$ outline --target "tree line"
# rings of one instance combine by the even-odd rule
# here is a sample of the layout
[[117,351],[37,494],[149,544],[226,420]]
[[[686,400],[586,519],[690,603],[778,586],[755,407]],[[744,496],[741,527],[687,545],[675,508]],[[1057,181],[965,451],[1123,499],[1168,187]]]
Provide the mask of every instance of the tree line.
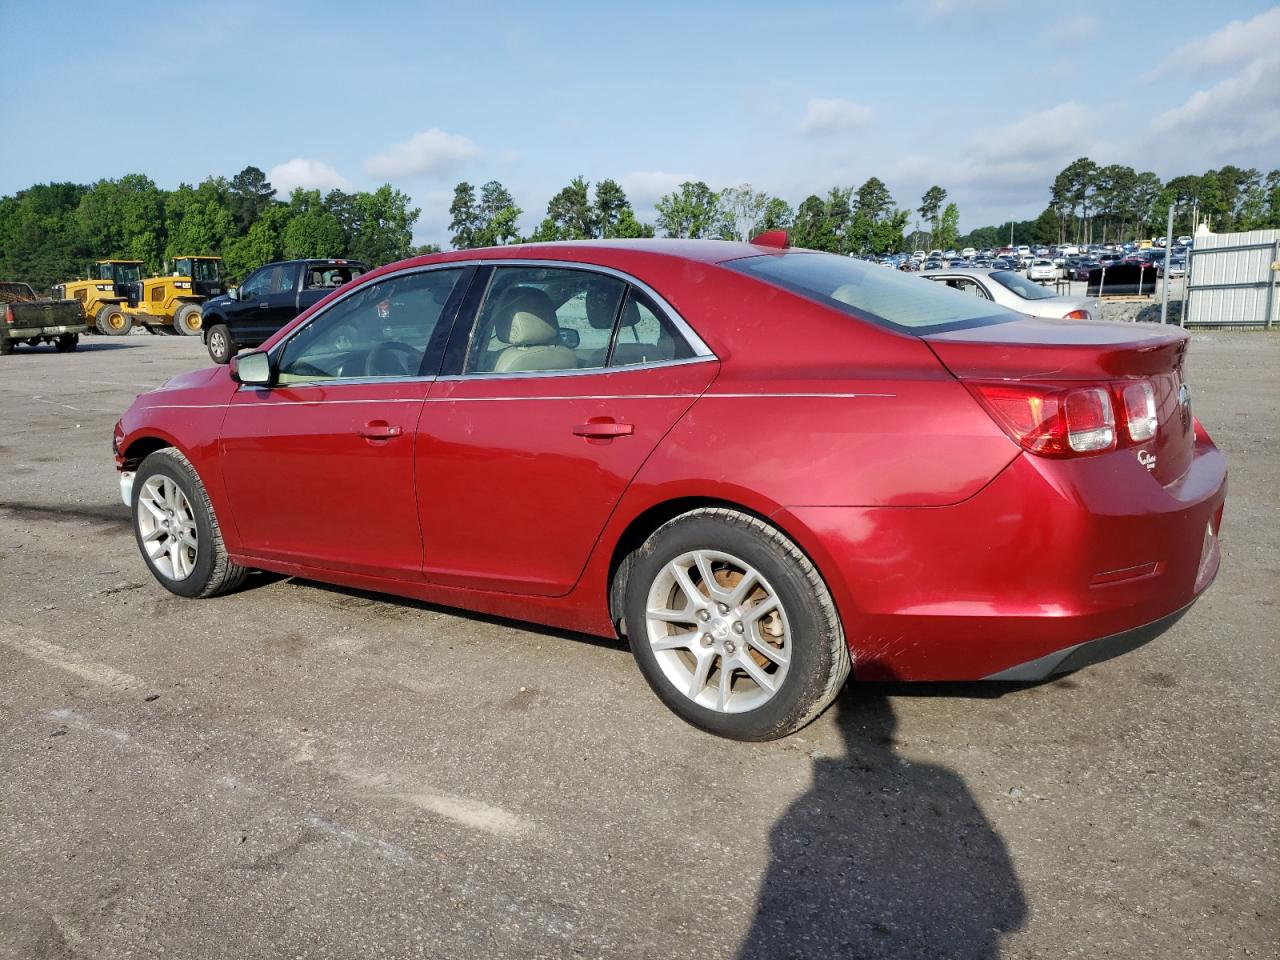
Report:
[[230,179],[212,176],[197,185],[181,184],[174,190],[162,190],[145,175],[133,174],[88,185],[69,183],[39,184],[0,199],[0,278],[25,280],[40,288],[85,275],[95,259],[140,259],[150,272],[161,272],[166,262],[180,255],[222,255],[229,277],[241,279],[262,263],[294,257],[346,257],[380,265],[413,255],[412,231],[420,213],[407,195],[386,183],[372,192],[294,190],[287,201],[280,201],[263,171],[250,165]]
[[[608,178],[593,184],[578,175],[552,197],[538,226],[525,237],[517,226],[524,212],[501,182],[457,183],[449,209],[451,245],[459,249],[538,241],[665,236],[746,240],[764,230],[788,229],[792,245],[844,254],[876,255],[906,250],[998,247],[1004,244],[1123,241],[1163,234],[1167,208],[1175,208],[1175,234],[1192,233],[1197,223],[1206,222],[1217,232],[1280,228],[1280,169],[1267,173],[1231,166],[1162,181],[1153,173],[1079,158],[1066,166],[1050,184],[1048,204],[1037,218],[982,227],[959,234],[959,209],[942,186],[931,185],[914,208],[899,205],[884,182],[873,176],[856,188],[836,186],[805,198],[798,207],[747,184],[715,191],[702,181],[686,181],[656,202],[654,224],[640,222],[620,183]],[[87,185],[68,183],[39,184],[0,199],[0,279],[25,279],[42,288],[85,273],[95,258],[138,259],[154,272],[178,254],[215,254],[223,256],[229,276],[238,280],[265,261],[297,257],[347,257],[378,265],[440,248],[413,245],[412,232],[421,212],[404,193],[386,183],[372,192],[297,190],[281,201],[263,171],[250,165],[230,179],[213,176],[196,185],[163,190],[141,173]]]

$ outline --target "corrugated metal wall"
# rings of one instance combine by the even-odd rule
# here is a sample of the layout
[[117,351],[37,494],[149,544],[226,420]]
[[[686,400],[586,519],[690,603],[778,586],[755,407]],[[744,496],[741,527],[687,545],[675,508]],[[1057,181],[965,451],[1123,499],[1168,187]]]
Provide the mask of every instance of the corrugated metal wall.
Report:
[[1204,234],[1196,236],[1188,264],[1186,303],[1183,318],[1184,325],[1251,326],[1274,326],[1277,322],[1277,312],[1280,308],[1280,273],[1272,269],[1280,259],[1280,229],[1226,234]]

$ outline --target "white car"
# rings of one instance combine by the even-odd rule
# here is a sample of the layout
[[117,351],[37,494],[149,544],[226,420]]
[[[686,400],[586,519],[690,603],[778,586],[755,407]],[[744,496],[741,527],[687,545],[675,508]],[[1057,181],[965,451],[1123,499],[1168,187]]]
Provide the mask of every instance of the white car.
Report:
[[958,290],[986,299],[1023,314],[1035,317],[1075,320],[1102,320],[1101,302],[1096,298],[1057,296],[1050,290],[1028,279],[1020,273],[1009,270],[986,271],[944,268],[920,273],[921,278],[936,282],[942,282]]
[[961,251],[960,255],[963,259],[970,260],[977,256],[977,252],[976,248],[970,247],[966,247]]
[[1058,274],[1058,269],[1051,260],[1039,258],[1032,260],[1026,269],[1027,278],[1036,281],[1050,281],[1056,279]]

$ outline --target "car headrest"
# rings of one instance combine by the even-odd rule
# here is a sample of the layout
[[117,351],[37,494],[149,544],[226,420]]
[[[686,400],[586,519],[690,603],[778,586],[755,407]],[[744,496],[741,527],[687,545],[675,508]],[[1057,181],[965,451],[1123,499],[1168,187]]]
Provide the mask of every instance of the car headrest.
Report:
[[622,313],[620,320],[620,328],[632,327],[639,323],[641,318],[638,308],[634,300],[629,298]]
[[544,292],[531,288],[514,288],[505,295],[498,308],[498,317],[495,327],[495,336],[502,342],[512,346],[529,346],[559,343],[559,326],[551,300]]
[[591,328],[599,330],[611,330],[617,313],[618,301],[621,294],[621,287],[613,282],[591,287],[587,293],[585,303],[587,318]]

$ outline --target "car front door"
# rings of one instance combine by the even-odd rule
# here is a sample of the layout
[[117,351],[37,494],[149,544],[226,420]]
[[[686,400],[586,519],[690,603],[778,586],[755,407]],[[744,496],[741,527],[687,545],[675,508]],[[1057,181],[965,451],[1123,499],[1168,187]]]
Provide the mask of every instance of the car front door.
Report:
[[244,552],[268,560],[398,579],[421,580],[422,546],[414,479],[414,428],[441,358],[457,306],[473,268],[450,267],[388,275],[359,286],[315,316],[272,351],[277,382],[269,389],[242,387],[231,400],[219,439],[223,477]]
[[424,576],[431,582],[456,587],[549,596],[563,595],[574,587],[609,516],[631,480],[655,446],[713,380],[719,364],[702,343],[659,300],[620,277],[585,270],[556,267],[504,266],[492,269],[474,324],[457,323],[444,375],[433,386],[419,423],[417,449],[419,507],[425,544]]
[[229,328],[234,342],[246,346],[256,346],[266,340],[274,330],[263,334],[266,327],[263,316],[269,307],[267,301],[275,265],[268,265],[252,273],[238,289],[235,300],[230,301],[225,308]]

